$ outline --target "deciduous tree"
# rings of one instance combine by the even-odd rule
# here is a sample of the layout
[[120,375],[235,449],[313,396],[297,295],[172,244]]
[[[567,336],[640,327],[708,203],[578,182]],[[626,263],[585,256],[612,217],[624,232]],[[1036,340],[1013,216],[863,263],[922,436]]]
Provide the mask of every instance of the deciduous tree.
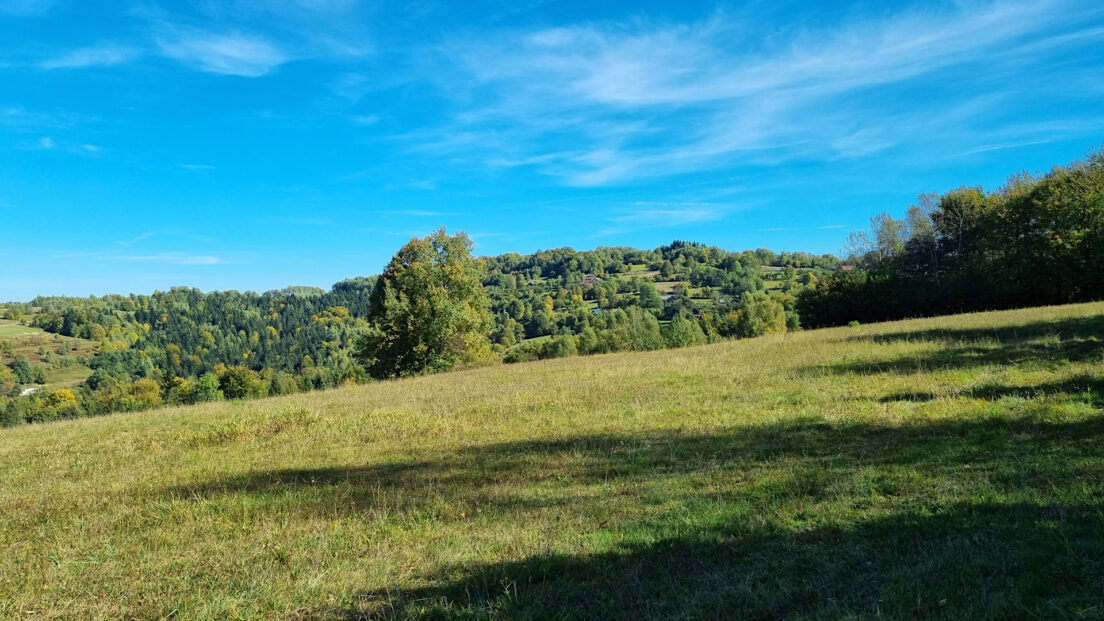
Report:
[[428,237],[412,239],[395,255],[378,281],[372,296],[368,314],[371,330],[358,340],[357,355],[375,378],[389,378],[433,372],[484,359],[492,355],[488,337],[491,325],[488,296],[482,285],[485,268],[482,262],[473,258],[471,239],[463,231],[451,236],[442,228]]

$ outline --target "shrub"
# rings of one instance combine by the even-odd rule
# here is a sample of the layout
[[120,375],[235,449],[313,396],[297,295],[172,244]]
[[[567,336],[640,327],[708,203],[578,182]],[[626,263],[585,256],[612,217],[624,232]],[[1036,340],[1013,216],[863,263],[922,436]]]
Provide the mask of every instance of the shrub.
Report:
[[229,399],[256,398],[266,396],[266,384],[256,372],[243,366],[235,366],[223,367],[218,376],[219,388],[224,396]]

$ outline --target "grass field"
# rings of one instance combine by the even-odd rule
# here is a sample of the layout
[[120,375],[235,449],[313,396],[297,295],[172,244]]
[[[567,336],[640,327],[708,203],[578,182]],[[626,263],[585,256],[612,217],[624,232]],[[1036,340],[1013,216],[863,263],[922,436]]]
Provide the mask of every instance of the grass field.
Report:
[[748,618],[1103,618],[1104,603],[1104,303],[794,333],[690,349],[566,359],[487,368],[289,397],[172,409],[8,429],[0,437],[0,618],[352,619],[361,617]]
[[[47,333],[39,328],[24,326],[13,320],[0,320],[0,339],[12,343],[14,355],[0,354],[0,364],[10,363],[18,355],[24,355],[33,366],[41,367],[45,374],[46,384],[41,388],[45,391],[74,387],[85,381],[92,373],[92,369],[82,363],[81,358],[86,360],[94,355],[97,345],[93,341]],[[43,352],[47,352],[48,361],[44,359]]]
[[33,335],[37,333],[41,333],[41,330],[20,325],[18,323],[8,320],[0,320],[0,336]]

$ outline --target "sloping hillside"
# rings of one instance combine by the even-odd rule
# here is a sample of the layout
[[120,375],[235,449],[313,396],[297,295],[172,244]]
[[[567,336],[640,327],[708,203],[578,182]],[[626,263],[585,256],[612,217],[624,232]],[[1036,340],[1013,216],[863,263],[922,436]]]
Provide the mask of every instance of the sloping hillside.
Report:
[[1104,304],[1099,303],[795,333],[688,349],[588,357],[480,369],[324,392],[19,427],[0,434],[0,618],[356,618],[361,615],[627,618],[862,616],[980,618],[1101,616],[1104,603]]
[[[88,366],[88,360],[99,350],[95,343],[88,340],[47,333],[39,328],[23,325],[17,321],[0,319],[0,393],[15,387],[28,392],[47,391],[73,387],[84,381],[93,372]],[[13,365],[20,373],[12,372]]]

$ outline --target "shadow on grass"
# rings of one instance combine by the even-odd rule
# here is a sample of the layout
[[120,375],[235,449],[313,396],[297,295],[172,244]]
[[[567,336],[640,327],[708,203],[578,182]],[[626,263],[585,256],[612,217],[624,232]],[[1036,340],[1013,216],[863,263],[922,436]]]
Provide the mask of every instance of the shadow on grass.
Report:
[[615,551],[587,556],[537,555],[519,561],[445,570],[430,586],[408,590],[377,590],[361,595],[362,606],[322,614],[329,619],[407,618],[566,618],[595,619],[746,618],[750,619],[887,617],[892,618],[951,618],[1098,617],[1104,609],[1104,549],[1102,505],[1045,505],[981,503],[948,506],[933,514],[899,514],[846,528],[829,526],[800,531],[766,528],[749,531],[736,522],[656,542],[624,545]]
[[[1025,385],[986,384],[962,390],[946,396],[955,397],[963,397],[993,401],[1008,397],[1027,399],[1052,398],[1086,403],[1096,408],[1104,407],[1104,378],[1081,373],[1064,381]],[[899,401],[924,402],[935,400],[940,396],[930,391],[892,393],[880,399],[884,403]]]
[[816,374],[827,372],[837,374],[870,374],[879,373],[908,374],[930,371],[1021,364],[1071,362],[1104,360],[1104,315],[1032,323],[994,328],[942,329],[852,337],[853,340],[887,344],[902,342],[924,342],[939,343],[944,346],[936,352],[927,351],[881,360],[860,360],[826,364],[807,367],[804,371]]
[[[544,507],[542,499],[527,500],[510,492],[537,485],[546,490],[651,482],[723,471],[778,466],[790,474],[808,469],[827,480],[858,467],[904,466],[931,474],[963,466],[986,468],[1025,463],[1042,454],[1036,472],[1022,472],[1022,479],[1007,482],[1011,485],[1030,484],[1048,467],[1066,471],[1080,458],[1104,456],[1104,415],[1070,422],[1050,422],[1029,417],[990,417],[962,421],[893,426],[862,424],[832,424],[810,420],[736,429],[716,434],[587,435],[549,441],[527,441],[477,446],[375,465],[267,471],[170,487],[156,492],[160,498],[203,500],[233,495],[280,496],[288,491],[311,490],[320,497],[334,496],[338,503],[327,503],[323,511],[359,512],[387,502],[415,508],[433,498],[487,507]],[[550,505],[562,505],[572,498],[553,494]],[[792,479],[781,482],[783,488],[793,485]]]
[[[549,513],[582,520],[589,533],[606,532],[609,537],[601,552],[535,554],[520,561],[419,569],[420,589],[367,589],[347,608],[317,612],[319,618],[407,617],[472,618],[756,618],[868,616],[974,618],[1104,615],[1104,520],[1099,499],[1104,497],[1104,415],[1064,422],[1002,416],[888,427],[866,424],[833,425],[809,420],[709,434],[598,435],[470,447],[449,452],[407,456],[402,463],[265,472],[174,487],[157,492],[176,501],[239,503],[244,496],[257,511],[361,515],[375,511],[438,524],[461,523],[478,513],[483,524],[549,521]],[[618,527],[606,529],[603,520],[618,511]],[[650,504],[663,511],[640,511]]]
[[979,328],[935,328],[927,330],[905,331],[880,334],[869,336],[853,336],[851,340],[872,340],[877,343],[914,342],[922,341],[948,343],[991,339],[1004,343],[1022,343],[1043,338],[1056,337],[1060,340],[1073,340],[1104,339],[1104,315],[1031,322],[1019,325]]

